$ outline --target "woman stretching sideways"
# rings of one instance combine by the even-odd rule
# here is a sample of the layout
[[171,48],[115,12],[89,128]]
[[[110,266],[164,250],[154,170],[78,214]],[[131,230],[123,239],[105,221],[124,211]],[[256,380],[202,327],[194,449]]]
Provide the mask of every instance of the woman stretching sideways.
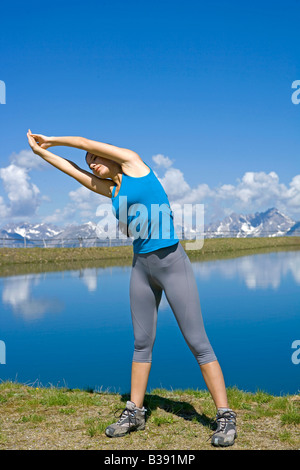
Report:
[[[49,137],[39,134],[32,134],[30,129],[27,134],[28,140],[33,152],[55,167],[73,178],[90,190],[111,199],[113,212],[121,224],[135,234],[133,242],[133,258],[130,282],[130,304],[134,334],[134,349],[131,374],[131,396],[118,421],[106,428],[106,435],[110,437],[120,437],[132,431],[145,429],[145,418],[146,410],[143,405],[152,361],[152,351],[156,334],[157,314],[163,290],[185,340],[198,363],[204,379],[216,407],[216,418],[217,428],[212,437],[211,441],[214,446],[228,446],[234,443],[236,436],[236,415],[228,406],[226,390],[221,368],[206,334],[203,322],[198,291],[191,263],[182,246],[174,230],[173,217],[168,198],[162,186],[152,170],[135,151],[80,137]],[[86,151],[85,158],[90,171],[84,170],[71,161],[54,154],[47,149],[54,146],[64,146],[77,148]],[[164,225],[159,214],[155,218],[151,212],[153,205],[164,207]],[[169,223],[165,225],[166,217]],[[126,221],[122,214],[126,214]]]

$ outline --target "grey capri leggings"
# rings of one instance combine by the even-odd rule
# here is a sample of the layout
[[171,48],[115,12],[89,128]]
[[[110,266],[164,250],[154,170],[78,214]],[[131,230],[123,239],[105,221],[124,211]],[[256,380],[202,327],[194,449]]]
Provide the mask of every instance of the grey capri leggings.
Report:
[[194,274],[191,263],[179,241],[177,244],[151,252],[142,254],[134,254],[130,282],[130,301],[134,335],[134,349],[133,362],[152,362],[152,351],[156,335],[157,313],[163,290],[183,335],[191,351],[200,365],[217,360],[206,334],[203,322],[198,291]]

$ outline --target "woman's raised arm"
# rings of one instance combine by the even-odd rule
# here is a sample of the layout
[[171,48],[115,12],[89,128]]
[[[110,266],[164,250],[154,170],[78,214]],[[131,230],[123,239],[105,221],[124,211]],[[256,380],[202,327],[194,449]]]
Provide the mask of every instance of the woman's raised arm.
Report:
[[32,136],[40,147],[46,149],[52,146],[66,146],[81,149],[92,154],[115,161],[121,165],[125,163],[130,163],[134,160],[142,160],[137,153],[129,149],[118,147],[113,145],[92,140],[82,137],[73,136],[49,137],[39,134],[32,134]]
[[46,161],[56,168],[77,180],[80,183],[89,189],[104,196],[111,198],[112,194],[111,195],[112,190],[115,185],[112,180],[101,179],[89,172],[84,170],[78,166],[73,162],[56,155],[51,152],[47,150],[37,143],[32,134],[28,131],[27,135],[29,144],[33,152],[41,157]]

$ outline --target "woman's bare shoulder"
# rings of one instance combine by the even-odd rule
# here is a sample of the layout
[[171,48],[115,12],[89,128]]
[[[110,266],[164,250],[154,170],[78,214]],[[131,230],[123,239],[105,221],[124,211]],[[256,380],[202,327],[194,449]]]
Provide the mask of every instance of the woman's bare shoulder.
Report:
[[122,166],[122,171],[129,176],[135,177],[139,177],[146,176],[149,172],[149,165],[148,167],[137,153],[130,161],[122,163],[121,168]]

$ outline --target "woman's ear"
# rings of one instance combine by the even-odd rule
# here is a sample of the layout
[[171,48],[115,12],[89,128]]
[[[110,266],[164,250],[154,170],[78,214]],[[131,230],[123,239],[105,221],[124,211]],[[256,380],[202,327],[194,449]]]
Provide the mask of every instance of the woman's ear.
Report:
[[85,159],[86,162],[89,167],[89,164],[87,159],[89,154],[90,156],[90,153],[88,152],[86,152]]

